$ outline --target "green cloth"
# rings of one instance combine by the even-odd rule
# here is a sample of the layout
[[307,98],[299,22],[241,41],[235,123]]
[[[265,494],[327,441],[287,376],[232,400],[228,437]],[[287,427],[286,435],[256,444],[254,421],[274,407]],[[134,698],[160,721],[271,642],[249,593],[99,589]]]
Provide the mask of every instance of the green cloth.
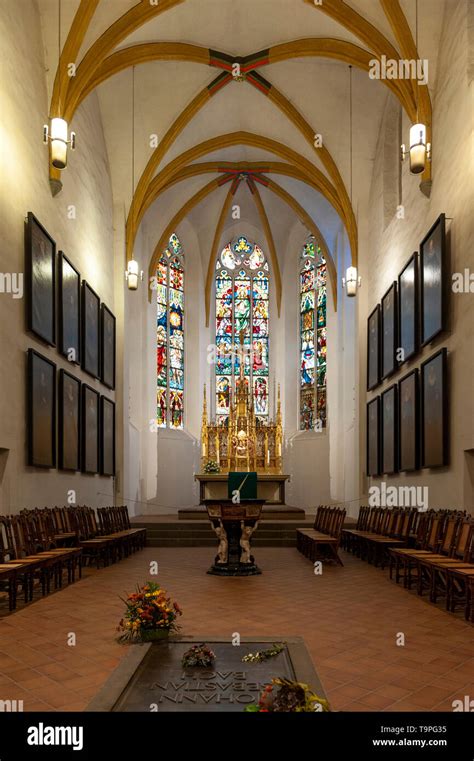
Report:
[[237,490],[240,491],[240,499],[257,499],[257,472],[229,472],[228,477],[228,498],[232,500],[233,492]]

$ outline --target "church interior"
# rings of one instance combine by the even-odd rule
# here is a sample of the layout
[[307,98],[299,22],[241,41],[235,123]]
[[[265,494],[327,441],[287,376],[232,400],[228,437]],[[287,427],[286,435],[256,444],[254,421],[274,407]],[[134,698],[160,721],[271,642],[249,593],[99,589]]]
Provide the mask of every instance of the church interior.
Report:
[[204,712],[283,711],[449,713],[474,710],[474,330],[474,1],[463,0],[0,0],[0,226],[2,237],[0,287],[0,707],[3,712]]

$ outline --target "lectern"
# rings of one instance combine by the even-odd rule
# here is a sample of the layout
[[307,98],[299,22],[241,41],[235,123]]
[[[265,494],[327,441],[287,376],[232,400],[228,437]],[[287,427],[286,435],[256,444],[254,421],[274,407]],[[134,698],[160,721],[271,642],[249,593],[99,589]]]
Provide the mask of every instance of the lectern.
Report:
[[209,574],[224,576],[244,576],[257,575],[261,573],[250,550],[250,539],[257,526],[265,500],[245,498],[236,503],[234,496],[234,501],[230,499],[208,499],[204,501],[210,521],[219,540],[218,551],[213,564],[208,571]]

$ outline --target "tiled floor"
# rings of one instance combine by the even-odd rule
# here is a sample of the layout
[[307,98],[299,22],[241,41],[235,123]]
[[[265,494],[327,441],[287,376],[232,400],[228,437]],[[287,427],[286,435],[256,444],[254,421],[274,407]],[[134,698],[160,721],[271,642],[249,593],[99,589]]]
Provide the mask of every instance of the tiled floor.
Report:
[[[182,632],[186,634],[228,634],[281,636],[303,635],[334,710],[353,711],[382,710],[387,711],[452,710],[452,700],[474,695],[474,629],[459,615],[454,616],[390,582],[387,573],[343,553],[345,567],[325,566],[321,576],[314,575],[312,565],[293,549],[259,549],[257,558],[263,576],[246,578],[219,578],[206,575],[213,551],[207,548],[180,549],[150,548],[108,569],[87,571],[86,579],[0,620],[0,699],[24,700],[24,710],[83,710],[118,663],[127,646],[117,645],[115,627],[125,607],[119,598],[149,577],[149,562],[159,560],[159,580],[183,607]],[[405,647],[395,644],[400,633],[405,635]],[[77,638],[74,646],[67,644],[71,633]]]

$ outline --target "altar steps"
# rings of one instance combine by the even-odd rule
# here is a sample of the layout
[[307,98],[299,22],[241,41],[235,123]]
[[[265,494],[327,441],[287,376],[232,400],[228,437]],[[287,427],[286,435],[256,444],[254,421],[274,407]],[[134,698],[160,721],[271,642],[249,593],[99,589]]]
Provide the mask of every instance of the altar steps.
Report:
[[[147,528],[147,546],[154,547],[217,547],[217,539],[208,521],[190,520],[192,521],[174,520],[147,521],[145,516],[141,516],[137,522],[132,521],[132,527]],[[296,529],[303,527],[311,528],[314,519],[300,521],[275,521],[267,520],[259,525],[252,537],[252,547],[296,547]]]

